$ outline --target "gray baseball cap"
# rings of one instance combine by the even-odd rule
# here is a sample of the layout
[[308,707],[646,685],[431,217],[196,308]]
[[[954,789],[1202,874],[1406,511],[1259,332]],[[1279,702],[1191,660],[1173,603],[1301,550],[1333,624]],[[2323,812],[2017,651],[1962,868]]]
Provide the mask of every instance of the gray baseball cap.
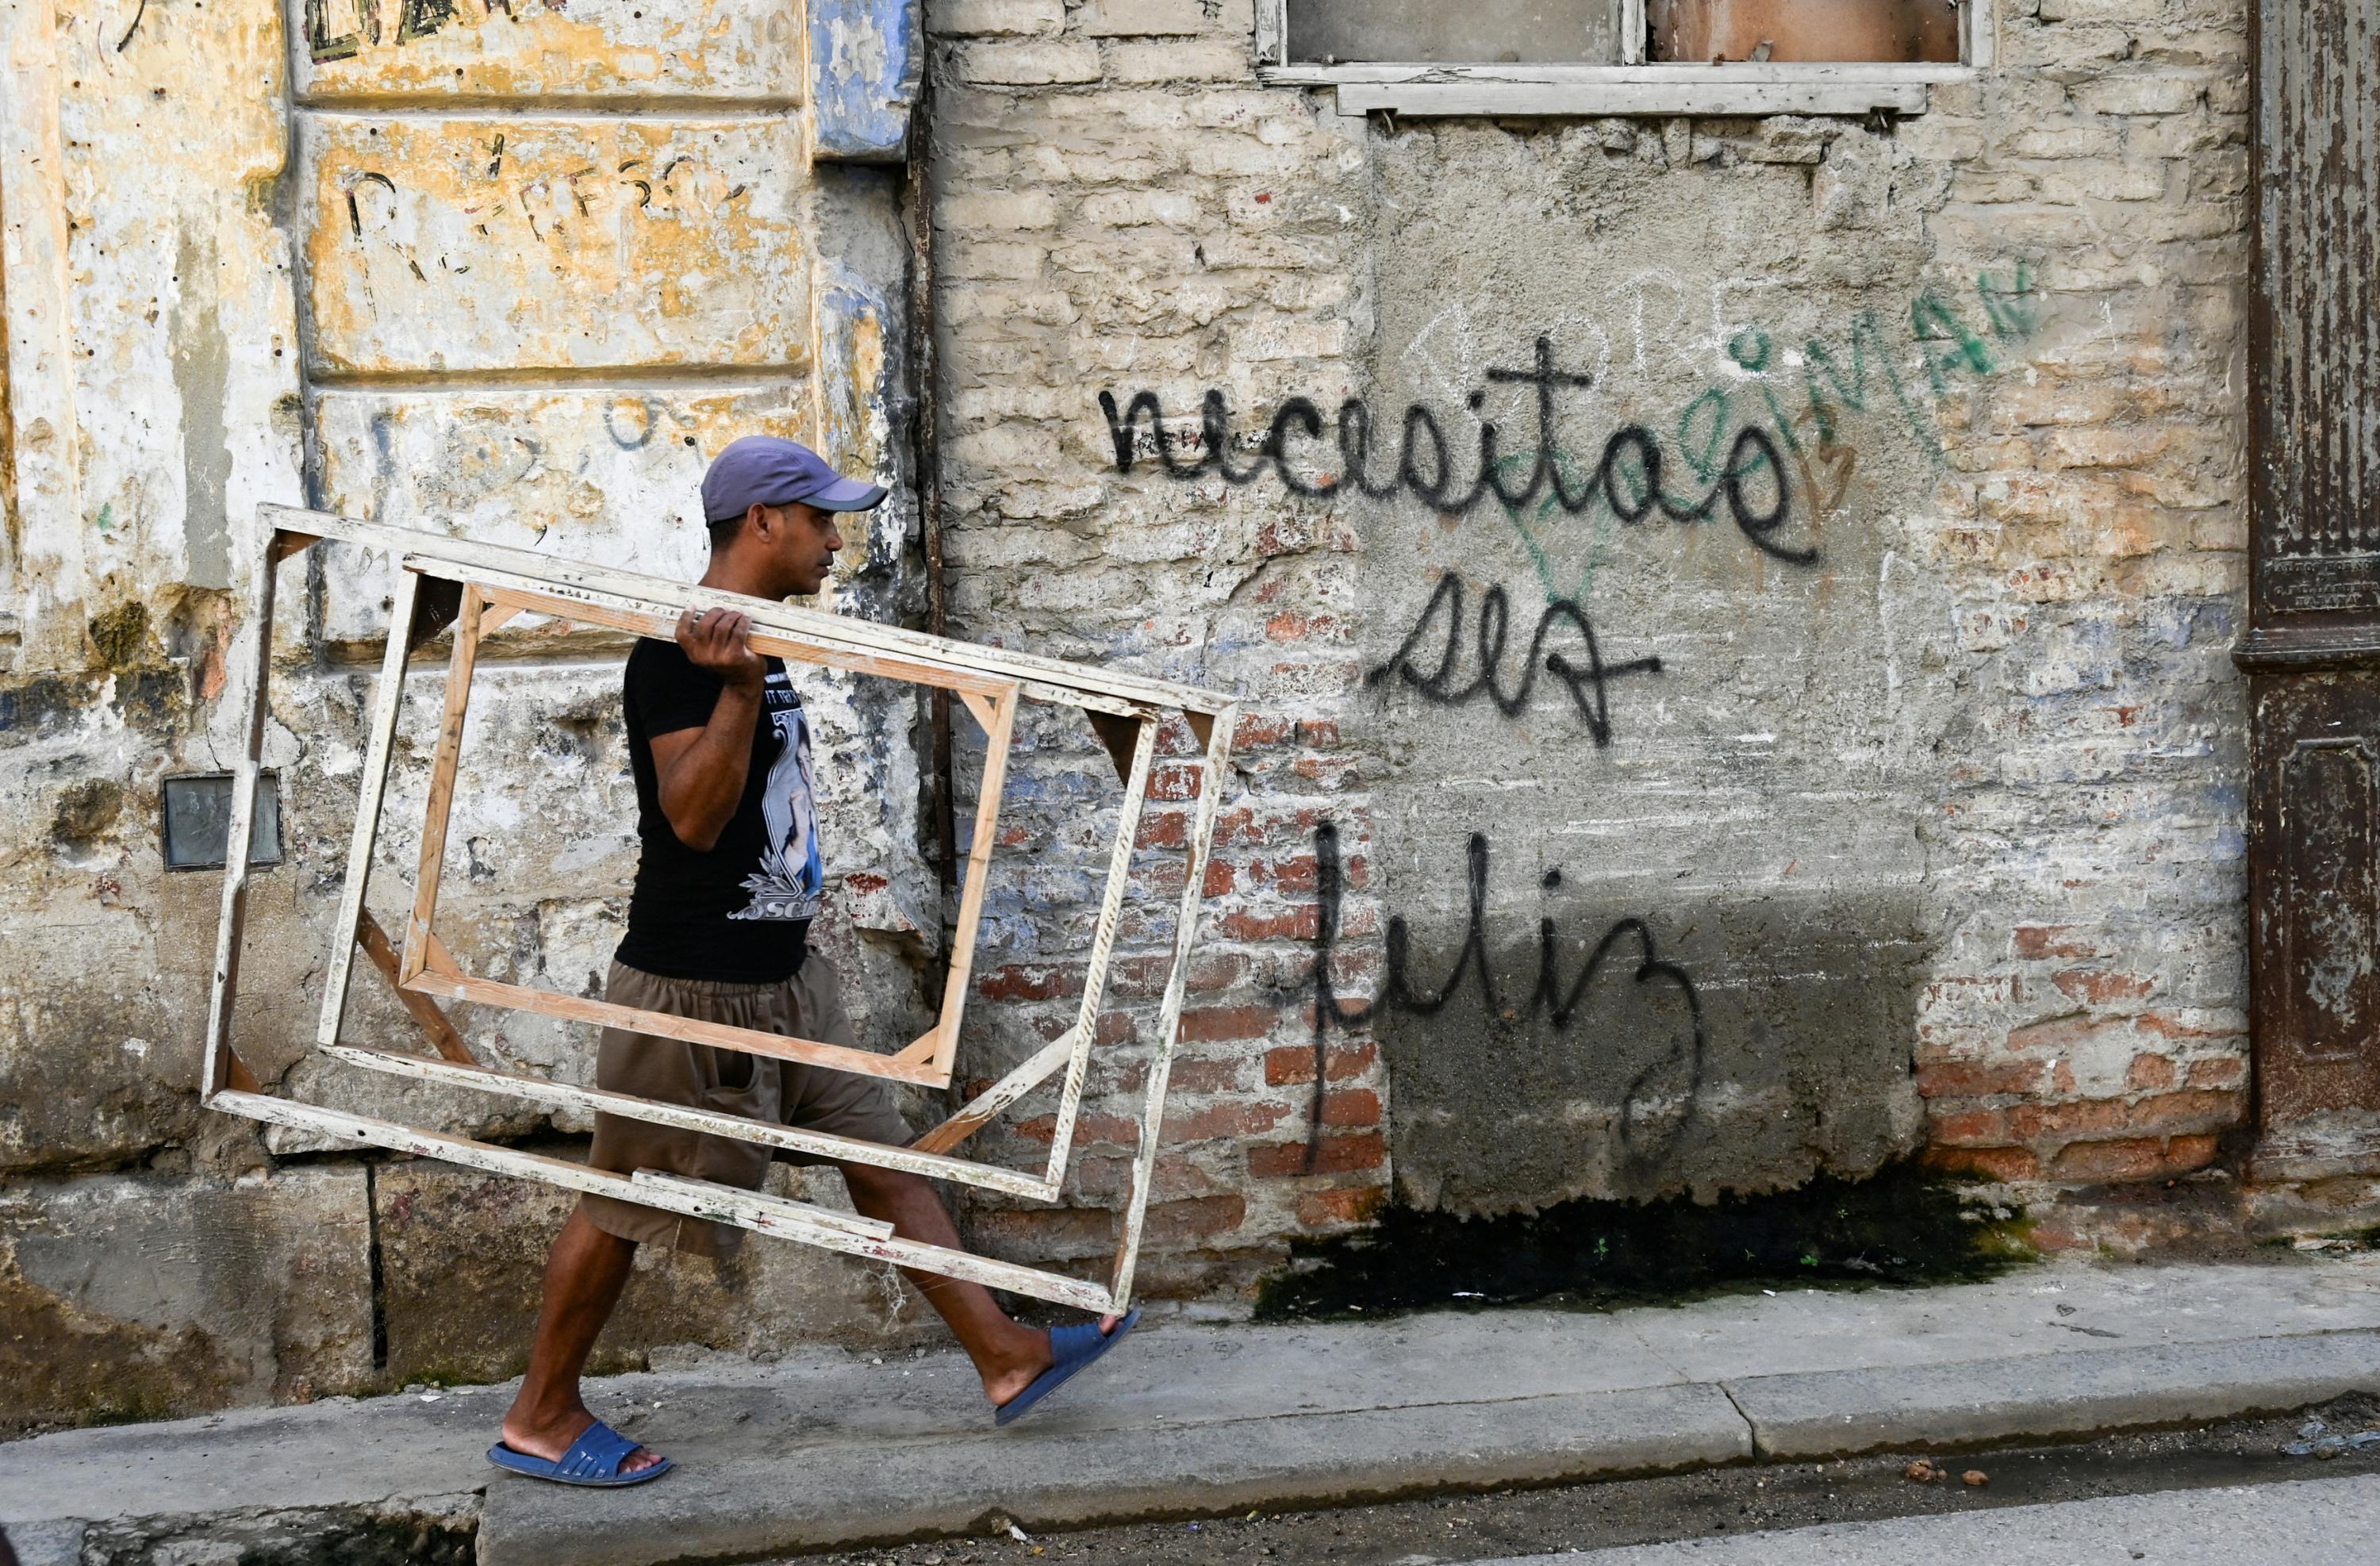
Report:
[[795,442],[776,436],[752,435],[731,442],[710,463],[700,484],[705,521],[718,523],[745,515],[752,504],[783,505],[802,502],[825,511],[844,512],[868,510],[882,503],[888,494],[883,487],[840,476],[819,454]]

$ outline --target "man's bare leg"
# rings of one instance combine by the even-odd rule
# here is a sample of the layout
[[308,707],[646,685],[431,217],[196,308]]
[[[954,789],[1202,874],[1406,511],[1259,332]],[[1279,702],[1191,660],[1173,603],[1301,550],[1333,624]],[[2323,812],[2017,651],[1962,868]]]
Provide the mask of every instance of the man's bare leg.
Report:
[[[1048,1330],[1025,1327],[1006,1316],[985,1287],[973,1282],[903,1269],[903,1275],[918,1287],[955,1335],[976,1366],[988,1395],[996,1407],[1012,1400],[1053,1363]],[[903,1239],[951,1248],[961,1245],[954,1223],[928,1180],[914,1173],[869,1165],[840,1164],[856,1208],[865,1216],[891,1223]],[[1104,1317],[1101,1330],[1111,1330],[1118,1317]]]
[[[596,1419],[581,1399],[579,1378],[593,1344],[622,1294],[633,1264],[637,1243],[599,1230],[580,1210],[575,1209],[552,1246],[544,1283],[543,1303],[523,1385],[503,1423],[503,1441],[514,1451],[557,1462]],[[621,1474],[638,1472],[658,1461],[657,1455],[640,1446],[620,1463]]]

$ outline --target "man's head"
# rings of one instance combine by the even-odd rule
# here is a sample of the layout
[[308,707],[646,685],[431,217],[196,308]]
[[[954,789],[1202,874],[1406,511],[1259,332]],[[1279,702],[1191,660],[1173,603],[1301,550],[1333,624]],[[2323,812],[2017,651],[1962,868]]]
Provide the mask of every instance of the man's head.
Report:
[[820,591],[844,542],[835,522],[839,513],[873,508],[887,497],[884,488],[843,477],[809,448],[777,436],[747,436],[731,443],[710,464],[701,483],[704,514],[710,535],[714,572],[725,564],[745,589],[765,597],[806,596]]

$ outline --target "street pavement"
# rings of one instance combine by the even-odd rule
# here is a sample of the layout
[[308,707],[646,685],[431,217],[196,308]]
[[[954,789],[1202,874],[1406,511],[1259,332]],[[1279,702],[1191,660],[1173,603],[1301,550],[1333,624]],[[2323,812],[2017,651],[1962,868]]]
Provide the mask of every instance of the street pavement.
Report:
[[1509,1559],[1477,1566],[1902,1566],[1926,1560],[1971,1560],[1999,1566],[2370,1566],[2380,1555],[2380,1475],[2235,1487],[2158,1492],[1946,1515],[1919,1516],[1708,1539]]
[[479,1566],[648,1566],[656,1560],[745,1557],[984,1531],[997,1516],[1038,1532],[1148,1517],[1322,1505],[1423,1493],[2188,1424],[2380,1390],[2380,1254],[2157,1267],[2063,1264],[2022,1269],[1989,1283],[1925,1290],[1761,1292],[1609,1312],[1524,1310],[1412,1316],[1381,1322],[1257,1327],[1159,1320],[1026,1422],[996,1433],[971,1371],[954,1352],[880,1359],[832,1353],[761,1367],[735,1359],[590,1383],[590,1402],[613,1424],[677,1458],[677,1472],[625,1492],[575,1490],[497,1475],[483,1463],[510,1389],[459,1389],[58,1434],[0,1446],[0,1526],[73,1542],[80,1527],[105,1524],[109,1537],[188,1535],[213,1519],[426,1518],[473,1529]]

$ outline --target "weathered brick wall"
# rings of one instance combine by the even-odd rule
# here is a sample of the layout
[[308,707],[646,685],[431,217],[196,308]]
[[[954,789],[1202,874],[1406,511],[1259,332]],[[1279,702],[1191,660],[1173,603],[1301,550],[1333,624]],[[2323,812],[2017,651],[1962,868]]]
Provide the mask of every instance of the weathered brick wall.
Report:
[[[940,88],[934,202],[952,604],[963,631],[1240,688],[1249,703],[1162,1191],[1181,1280],[1214,1283],[1360,1219],[1391,1174],[1408,1200],[1486,1211],[1585,1196],[1767,1189],[1912,1153],[2010,1179],[2085,1183],[2171,1176],[2206,1166],[2243,1113],[2242,689],[2227,659],[2244,589],[2245,6],[2148,0],[2002,4],[1999,67],[1890,127],[1841,120],[1360,123],[1328,95],[1256,82],[1245,4],[959,0],[929,10]],[[1478,419],[1499,422],[1508,487],[1520,491],[1537,445],[1524,372],[1538,335],[1594,389],[1564,393],[1552,467],[1583,489],[1617,432],[1645,432],[1687,516],[1474,499]],[[1060,1025],[1069,921],[1014,924],[990,984],[1016,1002],[984,1046],[986,1070]],[[1066,792],[1014,843],[1054,908],[1080,908],[1087,847]],[[1431,408],[1452,452],[1450,494],[1396,480],[1402,414]],[[1100,1243],[1081,1214],[1002,1216],[1018,1244]],[[1313,1098],[1318,953],[1349,1023],[1324,1029],[1329,1091]],[[1369,415],[1371,467],[1359,484],[1332,418],[1350,396]],[[1585,622],[1609,670],[1574,688],[1530,639],[1585,668]],[[1742,430],[1768,437],[1776,483],[1729,454]],[[1146,1028],[1146,999],[1124,987],[1111,1035]],[[1140,394],[1156,394],[1182,474],[1171,475]],[[1200,435],[1210,393],[1230,410],[1221,456]],[[1317,852],[1343,867],[1338,902],[1317,888]],[[1045,753],[1080,759],[1083,736],[1048,734]]]
[[[1222,387],[1237,407],[1267,407],[1293,388],[1355,389],[1366,198],[1361,132],[1301,95],[1255,86],[1247,6],[1211,14],[1194,0],[1118,0],[1070,9],[1052,0],[965,0],[929,9],[938,78],[933,201],[949,592],[957,634],[1143,668],[1240,693],[1233,788],[1220,805],[1206,936],[1193,969],[1144,1269],[1149,1289],[1212,1293],[1279,1259],[1281,1236],[1341,1231],[1366,1215],[1386,1179],[1385,1078],[1369,1041],[1331,1039],[1318,1103],[1307,997],[1318,927],[1315,829],[1330,820],[1345,835],[1348,930],[1372,929],[1364,852],[1365,765],[1342,731],[1358,678],[1353,533],[1331,510],[1212,481],[1190,488],[1114,476],[1115,449],[1095,397],[1107,386]],[[987,1077],[1071,1021],[1083,929],[1095,906],[1097,842],[1082,804],[1112,817],[1113,786],[1087,802],[1076,781],[1102,767],[1080,722],[1037,730],[1009,784],[1016,822],[1000,853],[1021,862],[1032,917],[1002,921],[983,955],[985,992],[1006,1001],[967,1058]],[[982,1213],[976,1231],[988,1244],[1092,1256],[1108,1249],[1119,1171],[1135,1140],[1130,1099],[1144,1066],[1191,802],[1180,767],[1160,774],[1111,995],[1084,1123],[1083,1209]],[[1378,953],[1351,950],[1337,975],[1350,995],[1369,989]],[[1168,734],[1166,754],[1188,750],[1187,731]]]
[[1965,426],[1958,509],[1935,558],[1955,587],[1958,673],[1997,688],[1947,744],[1938,837],[1945,900],[1955,912],[1920,1008],[1916,1065],[1937,1157],[2010,1177],[2087,1182],[2168,1177],[2207,1166],[2245,1112],[2244,687],[2226,656],[2242,621],[2247,534],[2243,313],[2248,274],[2246,7],[2234,4],[2043,0],[2002,32],[2010,80],[1949,100],[1915,134],[1958,164],[1931,232],[1945,254],[1966,260],[2021,246],[2034,255],[2069,320],[2095,322],[1956,410]]

